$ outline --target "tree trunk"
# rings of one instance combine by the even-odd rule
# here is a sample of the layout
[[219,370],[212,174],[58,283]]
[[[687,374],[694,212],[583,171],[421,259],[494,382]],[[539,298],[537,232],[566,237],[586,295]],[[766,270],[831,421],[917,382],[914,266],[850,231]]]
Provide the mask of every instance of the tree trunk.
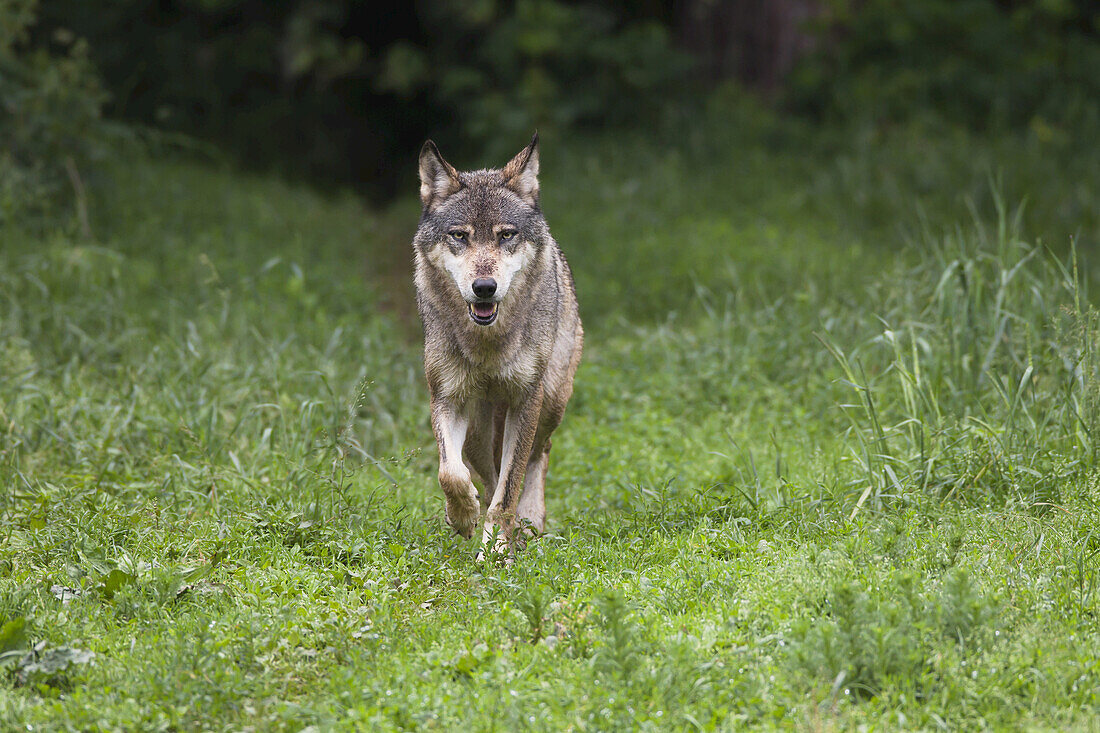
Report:
[[776,90],[797,61],[813,48],[814,37],[805,27],[806,22],[817,16],[821,10],[819,0],[685,0],[678,9],[677,34],[682,45],[698,59],[702,73],[711,80],[735,78],[749,86],[767,92]]

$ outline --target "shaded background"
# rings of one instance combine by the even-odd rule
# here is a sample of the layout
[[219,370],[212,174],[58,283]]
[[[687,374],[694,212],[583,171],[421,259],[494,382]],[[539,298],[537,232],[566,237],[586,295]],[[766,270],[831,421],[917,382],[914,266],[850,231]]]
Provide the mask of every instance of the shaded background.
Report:
[[460,165],[504,158],[536,128],[551,136],[605,128],[643,129],[672,138],[688,127],[714,89],[733,84],[747,89],[771,107],[815,122],[854,121],[880,126],[931,115],[978,131],[1018,128],[1053,136],[1096,119],[1100,85],[1100,9],[1088,0],[703,0],[593,3],[558,0],[424,0],[389,4],[348,0],[185,0],[86,2],[79,0],[4,0],[0,5],[0,85],[7,167],[33,168],[63,147],[77,155],[94,144],[98,115],[208,140],[246,166],[325,184],[350,185],[382,201],[406,185],[410,158],[429,135]]

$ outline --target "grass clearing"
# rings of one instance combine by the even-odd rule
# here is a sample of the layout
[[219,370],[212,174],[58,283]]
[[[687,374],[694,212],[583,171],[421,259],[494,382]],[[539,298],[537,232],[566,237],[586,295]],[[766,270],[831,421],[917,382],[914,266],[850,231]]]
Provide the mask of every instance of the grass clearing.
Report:
[[588,340],[573,402],[555,442],[548,485],[549,533],[510,568],[473,563],[474,548],[445,529],[405,262],[416,213],[411,198],[383,214],[275,181],[168,158],[125,157],[94,190],[91,241],[70,230],[0,233],[0,471],[9,490],[0,499],[0,719],[5,727],[92,729],[559,729],[801,727],[1090,728],[1100,712],[1098,416],[1100,412],[1100,324],[1094,304],[1097,168],[1026,139],[983,142],[903,129],[872,142],[791,144],[798,134],[746,115],[725,126],[717,109],[705,135],[666,147],[640,140],[547,145],[543,187],[548,218],[576,273]]

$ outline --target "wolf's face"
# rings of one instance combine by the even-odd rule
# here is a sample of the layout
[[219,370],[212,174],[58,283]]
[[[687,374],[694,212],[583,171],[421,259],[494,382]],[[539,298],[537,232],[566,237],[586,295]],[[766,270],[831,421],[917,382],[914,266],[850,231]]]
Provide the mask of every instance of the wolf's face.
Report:
[[453,284],[453,294],[464,302],[470,318],[479,326],[491,326],[496,320],[500,306],[524,276],[526,267],[536,258],[548,236],[546,224],[538,207],[538,154],[537,137],[502,169],[458,172],[443,159],[432,142],[428,141],[421,152],[419,166],[423,212],[414,243],[425,262]]

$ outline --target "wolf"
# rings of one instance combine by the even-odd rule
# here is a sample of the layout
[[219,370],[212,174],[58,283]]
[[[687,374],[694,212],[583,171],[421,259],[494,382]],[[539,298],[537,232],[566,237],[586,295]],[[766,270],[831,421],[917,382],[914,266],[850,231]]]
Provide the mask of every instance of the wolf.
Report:
[[[438,481],[445,497],[447,524],[463,538],[472,538],[485,508],[481,545],[510,555],[520,541],[545,529],[544,488],[553,433],[563,418],[584,344],[572,272],[551,233],[539,205],[539,150],[537,132],[529,144],[502,168],[460,172],[446,162],[431,139],[425,142],[418,159],[422,215],[413,241],[417,306],[424,331],[424,369],[430,397],[430,414],[439,454]],[[472,480],[475,475],[484,489],[480,496]]]

